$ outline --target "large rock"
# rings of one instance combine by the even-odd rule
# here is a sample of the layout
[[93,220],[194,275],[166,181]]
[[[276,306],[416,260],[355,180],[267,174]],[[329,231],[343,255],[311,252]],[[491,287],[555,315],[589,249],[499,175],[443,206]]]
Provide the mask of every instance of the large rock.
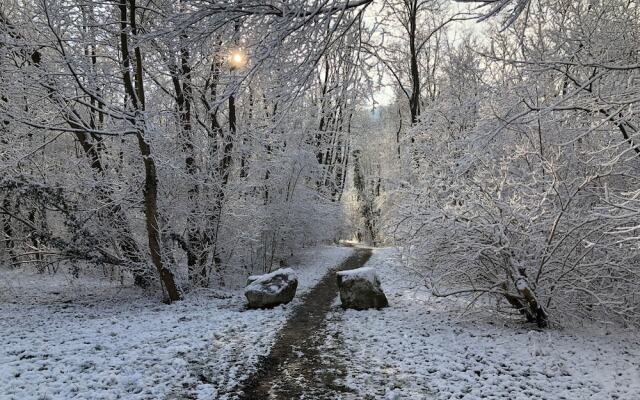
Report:
[[284,269],[279,269],[268,274],[249,277],[244,293],[248,301],[248,308],[269,308],[289,302],[294,298],[298,284],[298,280],[295,271],[289,267]]
[[383,291],[379,280],[374,270],[368,267],[364,267],[352,270],[342,271],[337,273],[337,279],[340,292],[340,297],[343,308],[349,308],[358,310],[362,310],[372,308],[382,308],[388,306],[388,301]]

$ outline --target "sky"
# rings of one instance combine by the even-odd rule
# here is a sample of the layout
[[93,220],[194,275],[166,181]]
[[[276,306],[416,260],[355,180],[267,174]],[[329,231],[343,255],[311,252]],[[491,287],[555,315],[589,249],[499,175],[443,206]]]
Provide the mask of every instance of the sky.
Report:
[[[372,99],[369,99],[368,106],[374,108],[377,106],[386,106],[393,103],[395,95],[394,86],[395,82],[388,72],[383,79],[384,86],[377,89],[373,94]],[[480,23],[475,20],[457,21],[449,25],[450,32],[456,37],[462,37],[464,33],[471,32],[478,35],[482,34],[486,23]],[[365,20],[367,24],[373,24],[376,16],[380,14],[380,10],[384,2],[376,2],[373,6],[368,8],[365,14]],[[472,5],[465,5],[451,1],[450,6],[453,12],[468,12],[472,9]]]

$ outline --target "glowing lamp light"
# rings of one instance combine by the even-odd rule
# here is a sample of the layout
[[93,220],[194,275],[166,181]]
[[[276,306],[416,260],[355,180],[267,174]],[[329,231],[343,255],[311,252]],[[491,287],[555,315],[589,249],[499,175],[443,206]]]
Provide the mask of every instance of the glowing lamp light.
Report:
[[235,50],[230,53],[229,57],[229,61],[231,65],[234,69],[239,68],[245,65],[247,61],[247,57],[246,56],[242,51],[243,50]]

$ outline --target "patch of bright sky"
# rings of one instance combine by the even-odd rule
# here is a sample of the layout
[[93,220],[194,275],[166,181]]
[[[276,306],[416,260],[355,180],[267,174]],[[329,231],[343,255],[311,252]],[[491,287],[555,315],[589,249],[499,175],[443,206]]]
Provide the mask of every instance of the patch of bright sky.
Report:
[[[382,78],[382,85],[376,89],[366,106],[374,109],[380,106],[384,107],[393,103],[397,93],[395,87],[396,83],[387,70],[385,74]],[[478,22],[474,19],[472,20],[457,21],[449,24],[449,31],[452,35],[454,41],[464,37],[467,33],[471,33],[481,38],[486,29],[488,24]],[[373,7],[369,7],[365,13],[365,21],[369,24],[374,24],[377,15],[379,15],[383,6],[384,8],[384,1],[374,3]],[[452,13],[461,12],[472,13],[475,7],[470,5],[464,5],[451,0],[449,7]],[[399,26],[398,29],[403,29]]]

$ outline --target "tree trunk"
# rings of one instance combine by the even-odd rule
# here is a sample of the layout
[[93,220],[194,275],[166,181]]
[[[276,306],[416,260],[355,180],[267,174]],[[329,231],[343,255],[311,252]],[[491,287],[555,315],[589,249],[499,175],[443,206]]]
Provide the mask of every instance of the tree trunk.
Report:
[[182,299],[182,294],[175,281],[175,277],[172,271],[163,265],[160,232],[158,222],[157,195],[157,175],[155,163],[151,155],[150,147],[143,135],[143,131],[139,131],[137,135],[138,142],[141,154],[144,160],[145,173],[144,196],[144,207],[149,247],[152,260],[160,275],[161,280],[166,288],[168,296],[170,302]]
[[144,164],[145,171],[144,198],[144,209],[149,247],[152,261],[157,270],[167,292],[169,302],[181,300],[183,295],[176,283],[174,273],[164,265],[162,260],[161,237],[158,221],[157,192],[157,169],[151,153],[151,148],[145,137],[145,123],[144,119],[145,103],[143,80],[142,55],[140,47],[135,46],[134,53],[135,88],[131,76],[131,59],[128,46],[129,40],[127,29],[127,21],[129,21],[132,36],[137,34],[136,17],[136,5],[135,0],[128,0],[130,11],[130,19],[127,18],[127,0],[122,0],[119,5],[121,19],[120,23],[121,27],[120,35],[122,58],[123,79],[126,95],[135,114],[135,119],[129,121],[135,126],[138,145]]
[[[4,246],[7,253],[9,257],[9,265],[14,266],[16,261],[14,234],[11,223],[11,218],[8,214],[2,217],[2,221],[3,225],[2,229],[4,236]],[[3,198],[2,207],[3,209],[10,210],[11,208],[11,203],[8,194]]]
[[[180,126],[179,139],[185,155],[185,166],[187,174],[194,179],[197,171],[196,161],[193,144],[191,107],[193,99],[190,58],[188,50],[183,46],[180,50],[180,67],[170,66],[175,95],[178,117]],[[198,184],[194,182],[188,190],[188,213],[186,225],[186,240],[184,245],[187,257],[188,274],[190,283],[195,286],[205,286],[207,282],[207,275],[205,247],[207,241],[196,212],[197,210],[196,203],[199,191]],[[187,39],[183,36],[181,40]]]
[[418,57],[416,43],[417,16],[418,10],[418,5],[416,1],[413,1],[409,11],[409,27],[410,31],[409,36],[410,58],[410,67],[412,90],[410,97],[410,105],[411,123],[415,124],[418,120],[420,113],[420,77],[418,65]]

